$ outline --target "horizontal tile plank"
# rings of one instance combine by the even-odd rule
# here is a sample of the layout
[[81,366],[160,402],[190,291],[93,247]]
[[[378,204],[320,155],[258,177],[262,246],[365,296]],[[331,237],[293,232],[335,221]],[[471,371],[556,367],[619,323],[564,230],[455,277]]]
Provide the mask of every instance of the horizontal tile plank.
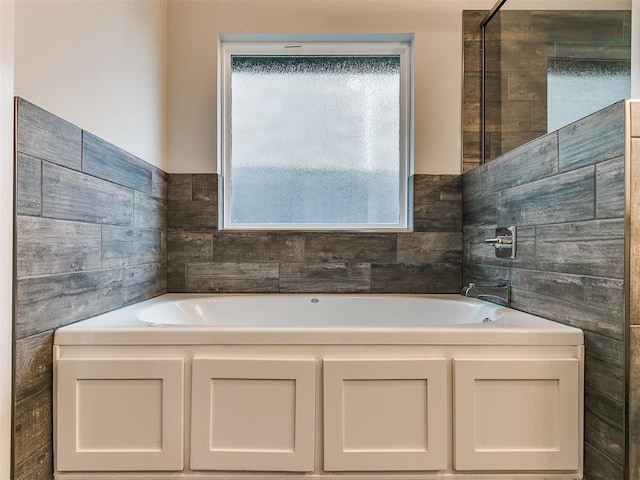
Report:
[[414,205],[419,205],[425,202],[436,202],[440,200],[440,175],[423,175],[417,174],[413,176],[413,191]]
[[457,232],[453,233],[449,232],[413,232],[415,233],[401,234],[397,234],[397,262],[404,263],[439,263],[460,264],[462,260],[462,234]]
[[19,464],[31,457],[41,450],[42,447],[47,446],[52,447],[53,438],[52,425],[53,421],[52,402],[52,390],[45,389],[15,403],[14,418],[14,455],[15,463]]
[[413,230],[421,232],[460,232],[462,228],[462,203],[457,201],[452,202],[444,201],[439,201],[435,202],[424,202],[419,205],[414,205]]
[[[531,21],[533,40],[546,42],[548,38],[559,36],[567,40],[584,40],[588,39],[595,44],[599,43],[602,50],[606,50],[608,46],[624,42],[629,39],[630,10],[602,10],[598,11],[588,10],[539,10],[531,12]],[[583,45],[577,45],[582,53]],[[585,32],[590,32],[586,38]]]
[[167,266],[163,263],[140,265],[129,267],[125,267],[123,273],[123,304],[128,305],[142,301],[162,294],[167,293]]
[[482,177],[482,194],[493,193],[554,175],[558,172],[558,138],[556,132],[542,137],[510,151],[502,156],[483,165],[480,170]]
[[83,151],[82,168],[83,172],[114,183],[123,186],[143,192],[150,195],[152,191],[152,165],[119,148],[112,144],[84,130],[83,135]]
[[584,336],[585,342],[585,387],[618,402],[624,402],[625,393],[624,382],[625,359],[624,342],[586,331]]
[[280,265],[280,293],[306,292],[311,293],[368,293],[370,289],[371,269],[368,263],[285,263]]
[[[584,468],[585,472],[588,472],[588,480],[624,480],[624,469],[622,465],[609,458],[589,443],[584,443]],[[633,479],[638,477],[629,477]]]
[[16,401],[22,400],[42,390],[52,390],[53,386],[53,331],[48,331],[40,334],[16,340],[15,349],[15,391],[14,393]]
[[625,210],[625,160],[623,156],[612,160],[600,163],[596,165],[596,218],[600,219],[611,218],[623,218]]
[[481,34],[480,26],[489,11],[483,10],[463,10],[462,14],[463,22],[464,41],[480,41],[481,39],[480,32]]
[[537,227],[536,244],[536,250],[535,254],[537,269],[541,270],[622,279],[624,275],[624,255],[625,229],[624,218],[616,219],[543,226]]
[[459,264],[431,264],[409,263],[397,263],[393,264],[371,264],[371,293],[458,293],[461,287],[461,270]]
[[169,202],[188,201],[193,200],[193,174],[168,174],[168,181],[167,185],[168,191],[168,198]]
[[[594,167],[587,167],[578,170],[544,179],[501,191],[498,195],[498,225],[515,225],[519,226],[528,225],[574,222],[593,219],[595,215],[595,182]],[[475,218],[472,209],[471,218]]]
[[43,446],[32,455],[28,457],[21,459],[21,461],[15,463],[15,472],[12,480],[29,480],[40,479],[49,480],[53,479],[53,450],[52,445],[48,444]]
[[618,157],[623,156],[625,152],[625,109],[624,102],[619,102],[559,130],[559,151],[560,171],[564,172]]
[[213,262],[244,263],[280,262],[298,262],[304,260],[305,238],[304,233],[256,232],[241,232],[219,231],[213,234]]
[[465,263],[463,266],[463,285],[467,285],[472,282],[482,286],[490,286],[510,284],[512,272],[516,270],[509,267],[484,264],[473,264]]
[[175,200],[170,195],[168,205],[168,229],[191,231],[208,231],[212,232],[217,230],[217,204],[211,201]]
[[479,196],[464,197],[463,208],[463,215],[464,225],[471,226],[478,226],[497,225],[497,210],[498,194],[484,194]]
[[180,263],[176,262],[170,262],[167,267],[167,293],[187,293],[187,279],[186,274],[187,264],[183,262]]
[[[413,231],[420,232],[455,232],[461,230],[462,210],[462,177],[458,175],[437,175],[415,174],[413,178]],[[370,261],[379,261],[373,259]]]
[[461,175],[439,175],[440,187],[440,201],[455,202],[462,202],[462,179]]
[[17,98],[17,151],[24,154],[61,165],[76,170],[80,170],[82,154],[82,130],[70,123],[21,98]]
[[204,232],[167,231],[167,255],[169,266],[179,263],[183,264],[185,263],[212,262],[213,258],[213,233]]
[[611,400],[611,399],[596,392],[586,389],[585,392],[585,417],[584,421],[585,435],[585,441],[594,446],[615,462],[619,464],[624,464],[624,403]]
[[152,166],[152,185],[151,196],[155,198],[163,200],[166,202],[168,198],[168,182],[169,174],[158,168]]
[[20,153],[17,153],[17,180],[16,203],[17,215],[27,215],[40,216],[42,205],[41,189],[42,173],[42,162],[39,160]]
[[133,225],[133,191],[106,181],[78,172],[45,163],[43,167],[43,198],[42,215],[46,217],[95,223],[121,225]]
[[462,175],[462,195],[463,201],[478,198],[482,196],[482,176],[481,169],[474,169],[467,172]]
[[514,308],[535,314],[573,326],[594,332],[621,341],[623,334],[623,280],[514,269],[511,273],[511,284],[513,288],[513,304]]
[[187,291],[193,293],[278,293],[279,265],[274,263],[199,263],[187,265]]
[[305,235],[304,254],[304,260],[311,263],[318,262],[343,262],[360,263],[383,262],[394,262],[396,258],[396,234],[342,233],[309,233]]
[[25,216],[18,216],[16,220],[16,257],[17,263],[16,272],[18,278],[30,276],[72,272],[76,271],[97,269],[101,268],[101,226],[94,224]]
[[134,191],[134,226],[140,228],[160,230],[167,230],[167,201],[153,197],[137,191]]
[[215,174],[193,174],[192,182],[192,200],[218,202],[218,176]]
[[160,231],[103,225],[102,230],[102,267],[107,268],[152,263],[162,263],[166,250],[166,234]]
[[16,322],[16,340],[54,329],[96,315],[121,307],[123,303],[122,280],[122,270],[116,269],[26,278],[17,281]]

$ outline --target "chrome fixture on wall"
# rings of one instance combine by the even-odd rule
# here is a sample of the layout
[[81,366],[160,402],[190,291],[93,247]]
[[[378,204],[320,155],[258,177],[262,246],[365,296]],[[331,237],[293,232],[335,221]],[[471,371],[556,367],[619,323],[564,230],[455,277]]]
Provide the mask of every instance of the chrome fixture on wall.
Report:
[[487,239],[485,239],[485,243],[494,246],[496,258],[515,258],[516,254],[516,226],[509,226],[507,227],[502,227],[496,228],[496,237]]

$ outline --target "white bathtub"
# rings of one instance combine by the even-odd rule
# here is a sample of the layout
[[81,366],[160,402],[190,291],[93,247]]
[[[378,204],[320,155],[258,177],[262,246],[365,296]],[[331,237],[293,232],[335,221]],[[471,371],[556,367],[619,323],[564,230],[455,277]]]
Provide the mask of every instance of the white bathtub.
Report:
[[583,345],[583,331],[529,314],[473,298],[466,298],[459,295],[394,295],[230,294],[224,295],[168,294],[64,327],[56,332],[55,340],[57,345],[102,344],[167,344],[266,343],[350,344],[383,343],[486,345],[510,344],[533,345]]
[[55,465],[57,479],[168,478],[233,480],[330,479],[352,480],[502,479],[578,479],[582,475],[583,336],[580,330],[508,308],[457,295],[187,295],[169,294],[58,329],[54,342],[54,395]]

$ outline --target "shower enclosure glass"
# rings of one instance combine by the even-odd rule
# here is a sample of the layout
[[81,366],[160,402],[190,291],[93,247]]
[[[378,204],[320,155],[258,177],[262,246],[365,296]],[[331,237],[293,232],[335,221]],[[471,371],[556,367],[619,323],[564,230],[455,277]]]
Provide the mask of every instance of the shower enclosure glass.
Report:
[[622,99],[631,97],[631,0],[603,0],[588,2],[575,0],[549,1],[500,0],[483,22],[483,100],[482,105],[483,161],[490,160],[544,134],[553,131]]

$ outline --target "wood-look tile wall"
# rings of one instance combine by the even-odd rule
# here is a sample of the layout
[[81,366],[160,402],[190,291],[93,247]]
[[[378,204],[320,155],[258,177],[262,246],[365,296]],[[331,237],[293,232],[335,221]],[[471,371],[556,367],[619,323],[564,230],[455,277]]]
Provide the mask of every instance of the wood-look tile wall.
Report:
[[[586,334],[587,374],[585,463],[589,479],[621,479],[624,462],[624,277],[625,115],[621,103],[461,176],[418,175],[414,179],[414,233],[377,234],[288,232],[223,232],[217,230],[217,175],[195,174],[168,175],[23,100],[18,100],[16,317],[15,479],[51,479],[51,364],[52,330],[62,325],[166,292],[457,292],[463,282],[493,283],[505,279],[514,285],[514,307],[583,328]],[[496,224],[518,224],[518,258],[513,261],[496,259],[482,240],[492,235]]]
[[481,114],[482,82],[482,45],[480,25],[484,18],[490,12],[482,10],[483,11],[463,11],[463,102],[462,125],[463,144],[462,149],[462,171],[466,172],[480,166],[482,158],[481,153],[482,149]]
[[[584,329],[586,344],[585,415],[585,475],[588,479],[622,480],[625,461],[625,293],[625,103],[621,102],[560,130],[536,140],[463,175],[464,222],[463,233],[463,281],[486,285],[509,282],[513,289],[512,307]],[[517,256],[514,260],[495,258],[493,248],[484,244],[484,239],[494,236],[496,226],[516,225],[518,241]]]
[[342,233],[280,232],[238,232],[217,230],[217,176],[213,174],[169,174],[169,211],[167,248],[169,269],[168,292],[232,292],[397,293],[457,293],[461,286],[461,241],[462,211],[461,176],[418,175],[414,179],[414,231],[410,233]]
[[53,330],[61,326],[158,295],[166,292],[167,174],[139,159],[22,99],[16,99],[17,139],[16,239],[15,362],[14,391],[15,397],[14,456],[15,480],[52,479],[52,356]]

